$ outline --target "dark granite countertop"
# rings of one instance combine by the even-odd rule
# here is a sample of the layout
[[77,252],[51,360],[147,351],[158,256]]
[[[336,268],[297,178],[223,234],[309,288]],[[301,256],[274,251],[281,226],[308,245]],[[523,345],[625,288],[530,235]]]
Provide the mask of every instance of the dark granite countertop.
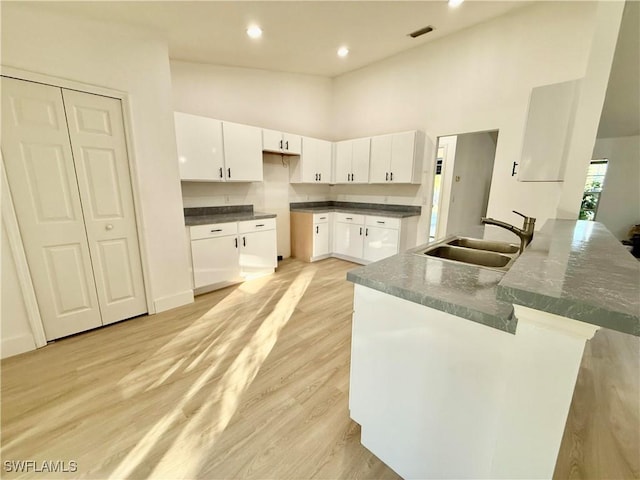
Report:
[[603,225],[597,222],[568,220],[549,220],[535,236],[531,244],[512,266],[498,286],[498,299],[508,302],[521,305],[633,335],[640,336],[640,264]]
[[191,226],[240,221],[247,221],[270,218],[275,218],[276,214],[257,212],[253,211],[253,206],[249,205],[234,206],[206,207],[184,208],[185,222],[185,226]]
[[[550,220],[535,234],[533,242],[515,262],[509,271],[505,273],[465,264],[460,264],[412,253],[425,247],[425,244],[412,250],[348,272],[348,280],[374,289],[514,334],[518,325],[513,313],[513,303],[631,334],[640,337],[640,263],[598,222]],[[473,228],[465,236],[518,243],[518,238],[505,230],[490,226]]]
[[320,202],[308,202],[290,203],[290,212],[319,213],[340,212],[347,213],[382,216],[392,218],[404,218],[416,216],[421,216],[421,206],[379,204],[355,202],[322,201]]

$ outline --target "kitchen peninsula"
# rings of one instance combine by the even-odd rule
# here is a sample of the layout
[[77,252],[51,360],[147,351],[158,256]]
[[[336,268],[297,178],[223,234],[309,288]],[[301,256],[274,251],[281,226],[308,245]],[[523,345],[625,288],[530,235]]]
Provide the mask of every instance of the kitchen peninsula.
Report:
[[[362,426],[361,442],[404,478],[552,478],[553,472],[585,343],[601,326],[640,337],[640,265],[599,222],[549,220],[507,272],[448,261],[419,254],[424,246],[348,272],[348,280],[355,282],[350,397],[350,416]],[[515,242],[516,237],[489,225],[471,233],[477,238]]]

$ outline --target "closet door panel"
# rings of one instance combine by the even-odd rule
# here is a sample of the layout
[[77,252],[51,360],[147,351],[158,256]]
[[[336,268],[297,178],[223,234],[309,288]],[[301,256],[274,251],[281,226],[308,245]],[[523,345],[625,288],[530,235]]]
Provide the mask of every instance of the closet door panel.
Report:
[[129,168],[120,101],[116,99],[63,89],[63,94],[72,148],[76,166],[78,182],[93,264],[98,295],[104,325],[145,313],[147,310]]
[[47,340],[52,340],[102,325],[73,160],[66,123],[62,96],[60,88],[2,77],[2,153],[24,247]]

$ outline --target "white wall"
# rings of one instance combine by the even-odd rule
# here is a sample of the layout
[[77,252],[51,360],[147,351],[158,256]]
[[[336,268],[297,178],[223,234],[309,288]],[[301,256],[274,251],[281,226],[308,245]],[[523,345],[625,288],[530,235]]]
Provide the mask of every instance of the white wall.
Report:
[[[317,76],[275,72],[254,69],[207,65],[178,61],[171,61],[173,108],[178,111],[281,131],[326,139],[330,138],[330,113],[332,88],[331,79]],[[255,209],[277,214],[278,254],[286,258],[290,256],[289,217],[289,202],[330,199],[329,185],[289,185],[288,158],[272,154],[264,154],[264,183],[231,184],[182,182],[182,193],[185,207],[252,204]]]
[[130,95],[130,116],[133,132],[135,183],[140,193],[139,214],[142,218],[144,229],[142,233],[150,274],[146,280],[150,286],[155,307],[160,310],[186,303],[192,300],[188,270],[188,259],[184,234],[182,208],[173,121],[173,109],[171,103],[171,82],[166,41],[157,36],[137,28],[94,21],[50,13],[36,6],[16,3],[2,4],[2,65],[125,92]]
[[448,209],[447,234],[463,232],[471,226],[481,224],[480,218],[486,215],[487,209],[496,148],[496,144],[491,134],[487,132],[480,132],[461,135],[457,136],[451,195]]
[[609,159],[609,164],[598,208],[596,220],[602,223],[620,240],[627,239],[631,226],[640,223],[640,136],[597,139],[593,153],[593,159]]
[[[511,176],[512,162],[520,157],[529,95],[533,87],[583,77],[586,71],[598,5],[594,2],[541,2],[344,75],[334,79],[333,118],[334,136],[344,138],[417,128],[425,130],[434,144],[438,136],[499,129],[499,133],[488,215],[516,223],[519,218],[510,212],[513,208],[539,218],[538,226],[555,215],[563,187],[562,183],[524,183]],[[422,198],[430,196],[433,153],[425,166],[429,173],[417,195]],[[424,218],[420,225],[429,225]],[[425,207],[423,217],[429,215]]]

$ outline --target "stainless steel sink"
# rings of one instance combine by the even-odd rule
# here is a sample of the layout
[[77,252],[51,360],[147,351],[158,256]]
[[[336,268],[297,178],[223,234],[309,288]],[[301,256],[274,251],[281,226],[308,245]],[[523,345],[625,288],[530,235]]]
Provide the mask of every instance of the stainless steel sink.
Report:
[[517,253],[519,250],[518,246],[504,242],[485,240],[462,237],[458,237],[446,243],[449,245],[463,247],[471,249],[483,250],[500,253],[511,254]]
[[518,246],[503,242],[485,240],[456,236],[452,236],[444,239],[414,253],[418,255],[425,255],[448,261],[478,266],[500,271],[504,271],[508,270],[518,256]]

